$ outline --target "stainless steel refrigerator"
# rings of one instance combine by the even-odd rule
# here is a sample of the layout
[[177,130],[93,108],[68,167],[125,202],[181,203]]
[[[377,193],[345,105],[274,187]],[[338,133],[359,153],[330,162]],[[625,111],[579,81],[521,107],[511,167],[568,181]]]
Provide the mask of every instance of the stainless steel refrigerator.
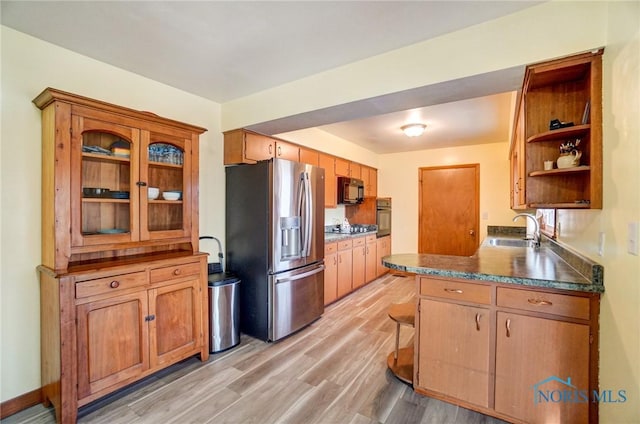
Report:
[[281,159],[273,159],[255,164],[226,167],[226,242],[227,248],[226,269],[240,277],[240,324],[242,332],[265,341],[276,341],[304,327],[320,317],[324,311],[324,169],[313,166]]

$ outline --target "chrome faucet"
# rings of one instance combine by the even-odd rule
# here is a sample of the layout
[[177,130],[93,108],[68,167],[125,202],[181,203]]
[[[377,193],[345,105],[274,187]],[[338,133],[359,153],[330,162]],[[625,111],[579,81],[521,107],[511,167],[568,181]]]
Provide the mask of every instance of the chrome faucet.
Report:
[[530,218],[533,221],[534,225],[534,232],[533,236],[534,248],[539,248],[541,239],[539,222],[538,221],[534,215],[526,213],[519,213],[514,216],[513,220],[514,222],[520,217]]

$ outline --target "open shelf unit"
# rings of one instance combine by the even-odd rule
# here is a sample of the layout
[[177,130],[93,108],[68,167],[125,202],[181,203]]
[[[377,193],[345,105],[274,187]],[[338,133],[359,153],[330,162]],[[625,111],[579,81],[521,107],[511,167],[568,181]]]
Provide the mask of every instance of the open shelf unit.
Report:
[[[525,75],[511,150],[512,176],[512,208],[602,208],[602,67],[601,60],[603,49],[565,58],[528,66]],[[558,169],[555,164],[560,154],[560,146],[569,142],[574,143],[581,154],[580,162],[576,167]],[[550,129],[552,120],[558,120],[567,126],[557,129]],[[554,169],[544,170],[544,161],[553,161]]]

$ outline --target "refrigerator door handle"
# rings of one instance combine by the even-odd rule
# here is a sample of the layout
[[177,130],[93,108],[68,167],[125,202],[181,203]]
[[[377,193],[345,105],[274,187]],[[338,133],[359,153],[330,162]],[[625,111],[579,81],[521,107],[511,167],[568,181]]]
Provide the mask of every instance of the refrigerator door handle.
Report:
[[313,195],[311,187],[310,177],[308,172],[304,172],[305,190],[306,203],[305,218],[305,231],[304,254],[305,258],[311,254],[311,246],[313,231]]
[[321,272],[325,269],[325,265],[320,265],[320,266],[310,271],[309,271],[289,277],[281,278],[276,278],[275,282],[276,284],[293,281],[305,278],[310,276]]
[[300,249],[300,256],[305,258],[306,242],[306,218],[303,210],[306,193],[305,194],[304,172],[302,172],[299,179],[298,183],[298,187],[297,200],[298,198],[297,214],[300,218],[302,222],[303,228],[301,228],[301,236],[302,241]]

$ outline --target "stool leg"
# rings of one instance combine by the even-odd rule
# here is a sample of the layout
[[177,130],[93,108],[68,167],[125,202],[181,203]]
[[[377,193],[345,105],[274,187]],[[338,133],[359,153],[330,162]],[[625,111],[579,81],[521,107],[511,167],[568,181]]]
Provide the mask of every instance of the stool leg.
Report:
[[399,347],[400,327],[400,323],[397,323],[396,334],[396,338],[394,356],[394,360],[396,360],[397,362],[398,356]]

